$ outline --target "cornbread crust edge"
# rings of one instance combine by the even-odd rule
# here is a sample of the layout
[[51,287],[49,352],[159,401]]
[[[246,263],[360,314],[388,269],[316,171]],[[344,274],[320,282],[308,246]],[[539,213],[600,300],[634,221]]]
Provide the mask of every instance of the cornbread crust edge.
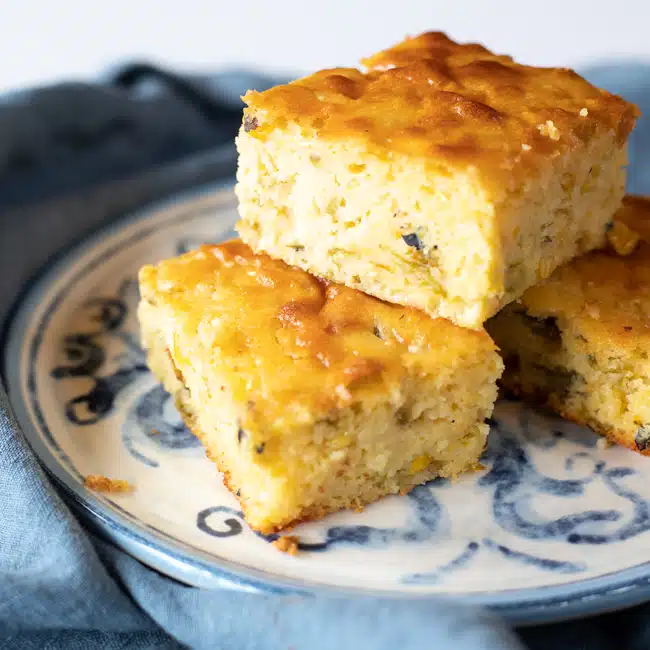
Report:
[[[205,247],[200,251],[161,264],[158,268],[146,267],[140,274],[142,298],[139,315],[150,368],[170,392],[185,422],[203,443],[207,454],[222,472],[226,486],[239,500],[249,525],[264,533],[276,532],[301,522],[315,519],[342,508],[359,508],[389,493],[406,492],[435,476],[453,476],[473,466],[485,446],[488,426],[482,421],[491,414],[496,396],[496,379],[503,365],[487,335],[459,330],[460,344],[477,345],[440,386],[440,395],[417,374],[386,392],[382,387],[375,406],[356,414],[355,402],[330,412],[331,424],[288,425],[269,438],[272,420],[257,429],[247,429],[243,446],[238,421],[248,402],[232,400],[233,380],[219,370],[219,341],[214,348],[204,348],[193,332],[201,332],[211,340],[205,328],[218,312],[226,327],[229,317],[217,299],[213,314],[201,303],[192,307],[194,296],[211,296],[212,281],[203,266],[197,276],[195,265],[208,264],[212,249]],[[343,288],[352,312],[366,310],[375,300]],[[261,256],[289,277],[308,278],[303,272]],[[264,310],[264,290],[275,300],[283,289],[262,288],[255,303],[258,312]],[[385,418],[401,418],[399,403],[415,411],[400,427]],[[454,397],[460,401],[450,409],[451,380],[461,385]],[[274,274],[263,264],[260,270],[261,283],[268,283]],[[257,400],[260,413],[264,411],[263,397],[253,391],[248,399]],[[428,327],[429,319],[415,311],[410,316]],[[278,361],[277,378],[287,377],[287,367]],[[345,317],[346,308],[333,309],[333,318]],[[233,276],[226,277],[225,287],[234,291]],[[189,300],[187,313],[174,302]],[[451,324],[439,324],[443,331],[457,331]],[[184,326],[197,316],[190,333]],[[252,289],[241,288],[249,300]],[[255,258],[248,248],[247,264]],[[233,258],[245,255],[243,246]],[[234,306],[241,322],[246,319]],[[439,419],[427,420],[429,412]],[[212,357],[210,366],[201,365]],[[363,346],[364,334],[357,344]]]
[[631,245],[613,238],[608,249],[591,253],[559,269],[545,282],[528,290],[519,302],[510,305],[485,325],[502,350],[507,368],[500,382],[505,389],[526,399],[545,404],[569,421],[588,426],[613,442],[644,455],[650,455],[650,277],[650,201],[644,198],[627,196],[614,219],[612,233],[618,224],[626,224],[622,232],[631,238]]
[[620,203],[625,188],[626,140],[637,116],[636,107],[591,85],[570,70],[529,68],[476,45],[459,45],[434,32],[409,40],[367,60],[367,74],[349,68],[322,71],[293,83],[245,96],[248,106],[238,139],[239,161],[237,190],[240,206],[239,234],[249,245],[302,268],[392,302],[412,306],[476,329],[492,314],[573,257],[603,245],[605,226]]
[[566,404],[563,397],[553,392],[552,388],[545,390],[541,382],[533,386],[528,382],[522,380],[518,373],[509,371],[507,366],[513,362],[512,358],[506,360],[506,371],[500,380],[501,385],[505,391],[513,396],[524,399],[540,406],[546,406],[562,418],[575,424],[588,427],[596,433],[603,436],[612,443],[618,445],[645,456],[650,456],[650,447],[642,450],[635,442],[637,427],[635,431],[625,430],[612,426],[608,426],[578,410],[574,410]]

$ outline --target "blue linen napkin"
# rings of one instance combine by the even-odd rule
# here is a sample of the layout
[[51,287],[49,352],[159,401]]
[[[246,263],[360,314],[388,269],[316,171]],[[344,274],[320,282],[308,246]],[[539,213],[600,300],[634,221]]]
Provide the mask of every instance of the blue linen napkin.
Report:
[[[0,386],[0,645],[4,648],[192,648],[317,650],[454,648],[460,650],[528,648],[588,649],[649,648],[648,606],[593,619],[510,632],[493,614],[448,601],[268,596],[189,588],[157,573],[84,530],[44,475],[13,417],[5,391]],[[195,81],[194,89],[162,79],[172,91],[149,85],[135,90],[133,69],[119,76],[121,86],[70,84],[6,98],[0,105],[0,322],[7,318],[17,293],[39,267],[66,246],[120,214],[181,189],[233,173],[235,160],[232,139],[239,118],[237,96],[249,87],[264,88],[270,81],[245,73],[232,73]],[[602,67],[586,73],[591,80],[650,108],[650,68],[639,64]],[[648,122],[642,122],[633,139],[630,190],[650,193],[650,166],[642,162],[642,145],[650,140]]]

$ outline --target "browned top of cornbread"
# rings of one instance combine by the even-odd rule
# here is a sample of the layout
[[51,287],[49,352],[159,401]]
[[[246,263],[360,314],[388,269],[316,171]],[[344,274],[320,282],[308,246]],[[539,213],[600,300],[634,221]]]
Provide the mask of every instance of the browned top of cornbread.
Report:
[[521,300],[532,316],[553,316],[566,319],[577,334],[587,338],[591,351],[616,354],[616,347],[628,352],[641,348],[649,349],[650,339],[650,199],[629,196],[624,199],[623,206],[615,216],[614,222],[621,221],[641,236],[641,240],[631,254],[622,256],[610,247],[606,250],[590,253],[555,271],[549,279],[525,292]]
[[282,129],[289,123],[296,123],[305,131],[326,138],[362,140],[373,152],[387,157],[400,153],[451,166],[474,166],[491,178],[500,177],[515,182],[541,165],[543,160],[582,146],[592,138],[607,132],[615,134],[619,146],[626,141],[638,114],[637,108],[619,97],[597,88],[569,69],[529,67],[516,63],[508,56],[495,55],[481,45],[456,43],[440,32],[429,32],[408,40],[364,60],[367,73],[351,68],[329,69],[261,93],[249,91],[243,98],[246,104],[244,130],[261,139],[276,128]]
[[495,346],[486,333],[461,329],[445,320],[433,320],[418,310],[391,305],[349,288],[317,279],[305,272],[252,250],[238,239],[202,248],[154,266],[145,266],[140,273],[140,286],[143,299],[155,304],[161,311],[161,319],[169,318],[173,332],[164,332],[174,346],[173,355],[182,374],[183,363],[214,368],[225,385],[214,390],[226,390],[234,402],[250,406],[246,427],[254,427],[256,422],[271,426],[276,422],[305,422],[332,409],[349,405],[354,400],[363,400],[364,406],[371,406],[374,398],[386,400],[407,372],[447,377],[465,360],[475,357],[478,363]]

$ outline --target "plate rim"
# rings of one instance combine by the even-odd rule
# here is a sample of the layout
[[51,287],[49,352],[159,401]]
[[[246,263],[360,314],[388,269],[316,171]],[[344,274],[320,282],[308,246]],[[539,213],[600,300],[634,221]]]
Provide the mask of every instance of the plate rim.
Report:
[[32,319],[31,305],[48,292],[66,268],[82,259],[87,251],[104,240],[117,238],[124,228],[151,219],[156,215],[191,202],[211,197],[233,195],[232,178],[179,192],[166,199],[149,202],[142,208],[130,211],[62,248],[24,283],[9,309],[0,330],[0,377],[4,382],[12,409],[30,447],[68,504],[88,523],[116,546],[145,564],[182,583],[207,588],[224,588],[282,595],[314,595],[437,600],[444,598],[471,605],[490,608],[514,625],[526,625],[577,618],[629,607],[650,599],[650,561],[599,576],[555,585],[509,589],[496,592],[410,594],[396,591],[336,586],[286,577],[208,553],[137,520],[114,504],[100,498],[85,488],[46,446],[44,440],[45,433],[33,423],[20,390],[20,359],[26,326]]

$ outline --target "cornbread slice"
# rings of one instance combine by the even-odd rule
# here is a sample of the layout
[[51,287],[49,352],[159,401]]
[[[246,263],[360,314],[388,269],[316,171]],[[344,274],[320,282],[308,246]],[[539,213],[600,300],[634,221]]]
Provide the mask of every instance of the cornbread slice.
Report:
[[506,362],[503,384],[509,389],[526,397],[544,401],[564,417],[589,426],[615,442],[650,456],[650,242],[650,200],[637,197],[627,197],[622,208],[615,217],[611,231],[609,250],[593,252],[559,269],[545,282],[528,290],[519,301],[511,304],[485,325],[501,348]]
[[250,246],[296,266],[395,303],[413,306],[473,329],[563,263],[604,243],[605,226],[621,203],[625,183],[626,141],[638,114],[635,106],[595,87],[570,70],[526,67],[475,44],[457,44],[440,33],[425,33],[365,60],[366,72],[349,68],[326,70],[265,92],[247,92],[244,119],[237,141],[239,160],[237,192],[240,204],[239,234]]
[[453,476],[473,466],[484,448],[488,428],[484,421],[493,409],[502,362],[486,332],[465,331],[444,320],[435,321],[416,310],[390,305],[345,287],[321,281],[300,270],[254,252],[237,240],[201,249],[141,270],[139,317],[150,366],[174,398],[179,409],[225,477],[226,486],[238,497],[251,527],[267,533],[347,507],[357,508],[389,493],[404,492],[436,476]]

